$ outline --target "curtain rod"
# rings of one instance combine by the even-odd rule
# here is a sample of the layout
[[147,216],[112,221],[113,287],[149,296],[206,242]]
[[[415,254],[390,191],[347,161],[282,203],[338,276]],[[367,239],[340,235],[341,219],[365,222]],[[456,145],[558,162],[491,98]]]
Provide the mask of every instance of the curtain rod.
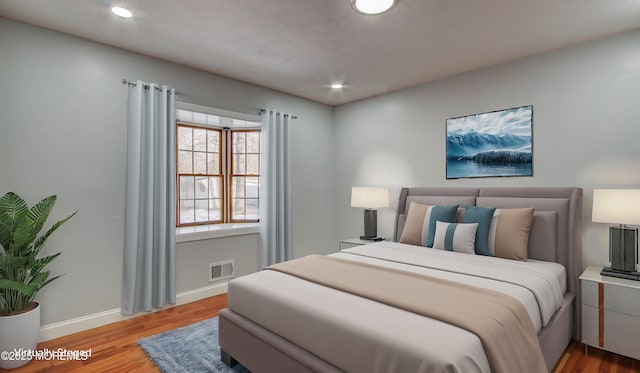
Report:
[[[138,83],[130,81],[124,78],[121,81],[122,84],[134,87],[138,85],[136,84]],[[156,90],[161,91],[162,89],[158,86],[156,84],[155,88]],[[146,88],[150,87],[149,83],[147,83],[142,85]],[[177,91],[175,92],[176,96],[182,94]],[[168,93],[171,94],[171,92]]]
[[[298,117],[294,115],[286,114],[284,114],[285,117],[288,116],[292,119],[298,119]],[[260,109],[260,114],[266,113],[269,110],[265,109]]]
[[[124,78],[121,80],[121,84],[135,87],[137,84],[136,82],[132,82]],[[294,115],[286,114],[284,114],[285,117],[289,117],[292,119],[298,119],[298,117]],[[262,108],[261,110],[260,108],[260,114],[267,112],[267,109]],[[162,89],[156,86],[155,88],[156,90],[160,90]],[[176,95],[180,95],[182,93],[176,92]],[[144,86],[149,87],[148,83]]]

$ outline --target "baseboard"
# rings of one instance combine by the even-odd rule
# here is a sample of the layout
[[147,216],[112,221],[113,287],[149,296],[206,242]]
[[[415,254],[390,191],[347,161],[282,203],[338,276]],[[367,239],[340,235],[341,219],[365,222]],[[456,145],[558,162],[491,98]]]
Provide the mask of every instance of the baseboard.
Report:
[[[151,313],[152,312],[141,312],[134,315],[123,315],[120,308],[113,309],[72,319],[43,326],[40,329],[39,342],[42,342],[57,338],[82,331],[133,318]],[[228,282],[222,282],[217,284],[184,292],[176,295],[176,304],[152,311],[155,312],[172,307],[192,302],[209,297],[226,293]]]

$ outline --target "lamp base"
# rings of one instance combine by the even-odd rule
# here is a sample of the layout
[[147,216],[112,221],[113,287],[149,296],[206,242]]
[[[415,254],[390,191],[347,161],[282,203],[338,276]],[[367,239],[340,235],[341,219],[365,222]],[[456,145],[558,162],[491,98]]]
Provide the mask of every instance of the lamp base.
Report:
[[372,238],[377,237],[377,211],[374,209],[364,209],[364,233],[363,237],[367,237]]
[[364,240],[375,241],[382,241],[385,239],[382,237],[374,237],[360,236],[360,239]]
[[610,255],[611,267],[613,270],[625,272],[634,272],[638,261],[637,257],[638,243],[638,228],[634,227],[622,226],[616,227],[612,226],[609,230],[610,246]]
[[640,272],[630,271],[624,271],[613,269],[609,267],[604,267],[600,274],[603,276],[615,277],[620,278],[638,281],[640,281]]

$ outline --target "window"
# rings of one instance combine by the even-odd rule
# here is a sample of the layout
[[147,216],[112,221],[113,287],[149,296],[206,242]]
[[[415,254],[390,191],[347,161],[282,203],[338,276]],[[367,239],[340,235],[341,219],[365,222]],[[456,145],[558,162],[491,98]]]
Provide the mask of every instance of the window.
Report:
[[259,222],[260,141],[261,135],[258,122],[242,120],[179,109],[177,109],[177,150],[177,226],[182,226],[223,223],[252,222]]
[[259,221],[259,186],[260,164],[260,132],[255,130],[250,131],[246,130],[234,131],[233,129],[230,133],[232,141],[232,165],[230,174],[232,189],[232,210],[230,218],[232,222],[239,221]]

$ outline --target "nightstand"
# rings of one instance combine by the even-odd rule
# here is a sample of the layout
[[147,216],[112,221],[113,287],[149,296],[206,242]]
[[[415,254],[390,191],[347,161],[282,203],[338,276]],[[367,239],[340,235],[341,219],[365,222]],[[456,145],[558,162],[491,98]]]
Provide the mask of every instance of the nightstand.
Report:
[[582,315],[582,343],[640,360],[640,308],[640,282],[631,280],[622,279],[600,275],[601,266],[588,266],[580,277],[581,285],[582,303],[581,307]]
[[366,240],[358,238],[348,238],[350,239],[346,239],[340,240],[339,245],[339,250],[347,249],[352,247],[369,244],[375,242],[377,242],[376,241]]

